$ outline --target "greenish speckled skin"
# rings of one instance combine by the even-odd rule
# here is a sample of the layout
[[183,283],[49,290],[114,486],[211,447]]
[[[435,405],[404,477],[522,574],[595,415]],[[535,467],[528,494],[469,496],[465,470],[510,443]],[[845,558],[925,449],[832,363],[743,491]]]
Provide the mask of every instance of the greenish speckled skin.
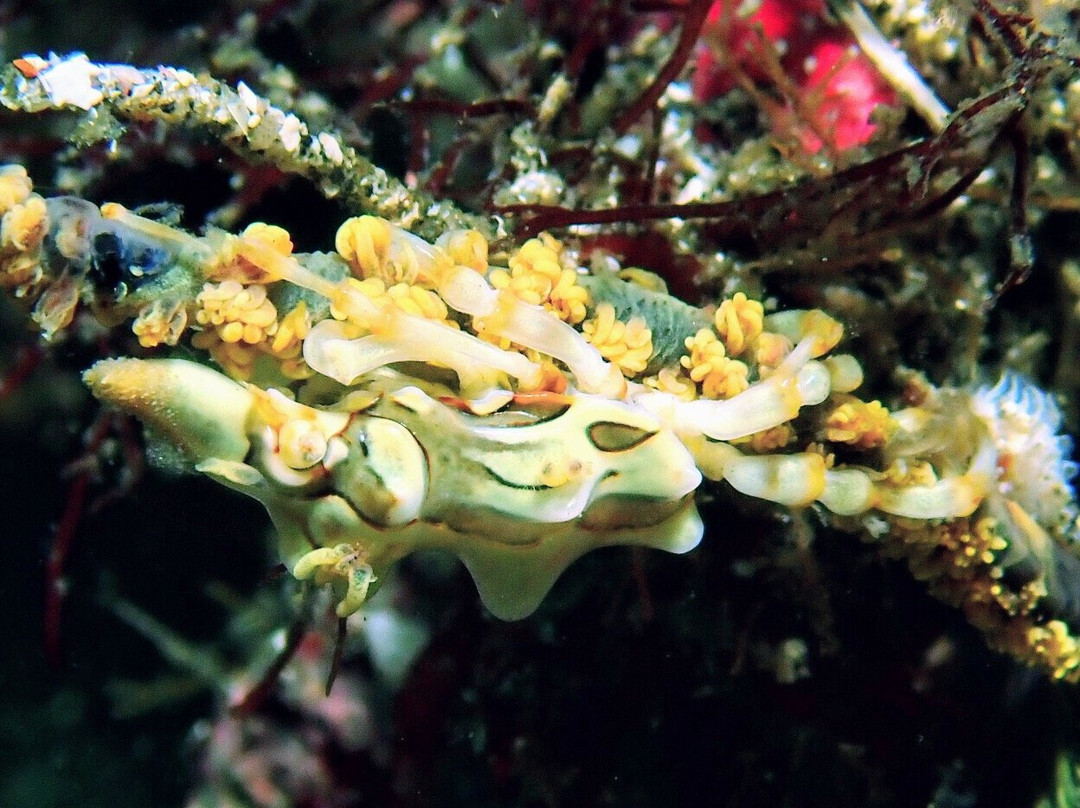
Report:
[[644,319],[651,332],[654,351],[645,372],[652,373],[665,366],[678,365],[679,357],[685,353],[685,339],[694,335],[699,329],[711,326],[711,318],[701,309],[690,305],[670,295],[660,293],[610,275],[582,275],[578,282],[589,291],[594,305],[605,301],[614,307],[616,320],[626,321],[635,316]]

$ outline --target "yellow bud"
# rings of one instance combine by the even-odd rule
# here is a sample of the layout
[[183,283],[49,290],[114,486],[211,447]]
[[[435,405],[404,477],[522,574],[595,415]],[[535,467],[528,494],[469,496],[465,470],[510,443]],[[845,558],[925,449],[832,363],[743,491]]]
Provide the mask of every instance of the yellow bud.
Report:
[[486,275],[488,267],[488,243],[481,233],[475,230],[455,230],[444,234],[437,240],[436,245],[444,249],[455,264],[468,267]]
[[25,252],[36,248],[41,244],[48,226],[47,210],[44,199],[36,195],[31,195],[21,204],[17,204],[4,213],[0,227],[0,243],[5,248]]
[[729,299],[722,301],[715,314],[715,330],[724,343],[730,356],[738,356],[763,332],[764,312],[761,302],[748,299],[744,293],[739,292]]
[[381,277],[388,258],[392,233],[390,225],[386,220],[372,216],[361,216],[348,219],[339,227],[335,239],[335,249],[353,268],[355,274],[362,278]]
[[259,240],[278,253],[287,256],[292,253],[293,245],[289,233],[281,227],[260,222],[254,222],[245,229],[242,235],[244,239]]
[[11,208],[25,201],[32,191],[32,183],[23,166],[11,164],[0,167],[0,213],[5,212]]

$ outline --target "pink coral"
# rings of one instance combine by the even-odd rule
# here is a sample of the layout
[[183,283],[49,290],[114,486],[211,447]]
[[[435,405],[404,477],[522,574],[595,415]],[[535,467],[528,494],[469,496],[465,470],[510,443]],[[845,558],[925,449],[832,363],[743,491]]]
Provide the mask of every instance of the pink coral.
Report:
[[[846,29],[826,22],[824,0],[763,0],[757,11],[746,17],[739,16],[731,0],[716,0],[711,8],[702,35],[693,84],[695,96],[703,102],[722,95],[737,84],[741,75],[759,85],[778,79],[769,66],[778,66],[786,82],[787,103],[771,105],[768,111],[774,131],[794,133],[806,150],[814,154],[825,145],[840,151],[868,142],[875,129],[870,116],[879,105],[894,105],[898,97],[857,45]],[[767,50],[766,39],[779,56],[778,65]]]

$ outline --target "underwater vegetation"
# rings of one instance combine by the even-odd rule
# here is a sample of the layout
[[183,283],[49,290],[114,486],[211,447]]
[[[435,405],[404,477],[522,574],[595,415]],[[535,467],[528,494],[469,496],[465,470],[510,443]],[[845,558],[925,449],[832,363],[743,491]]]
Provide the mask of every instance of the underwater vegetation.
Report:
[[7,7],[0,84],[5,136],[0,171],[0,284],[5,294],[0,419],[10,482],[8,663],[0,802],[18,804],[336,805],[799,804],[808,796],[837,805],[1073,805],[1080,797],[1074,684],[1080,679],[1080,515],[1073,486],[1080,341],[1080,20],[1066,2],[799,2],[392,3],[193,6],[158,19],[120,8],[109,33],[74,15]]

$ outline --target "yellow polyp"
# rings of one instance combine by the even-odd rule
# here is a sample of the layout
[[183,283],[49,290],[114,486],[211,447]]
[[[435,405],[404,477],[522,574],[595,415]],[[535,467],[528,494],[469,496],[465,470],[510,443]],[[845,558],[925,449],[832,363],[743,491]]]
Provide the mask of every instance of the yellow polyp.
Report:
[[716,333],[725,344],[728,354],[734,357],[742,354],[763,331],[764,315],[763,305],[758,301],[748,299],[744,293],[738,292],[732,298],[722,301],[715,314],[714,319]]
[[228,280],[217,284],[207,283],[196,298],[198,307],[195,317],[197,324],[215,327],[220,340],[225,343],[244,343],[258,346],[277,331],[277,312],[272,302],[268,299],[266,289],[262,284],[243,285],[235,280]]
[[240,381],[247,381],[253,376],[255,363],[260,353],[259,348],[241,341],[231,342],[223,341],[217,328],[214,328],[195,333],[192,337],[191,344],[194,348],[207,351],[211,357],[225,372],[230,378]]
[[283,228],[261,222],[252,222],[242,233],[241,238],[247,242],[258,241],[264,244],[274,251],[284,256],[292,255],[293,245],[290,234]]
[[614,307],[608,303],[602,303],[596,307],[594,318],[586,321],[582,324],[582,332],[586,340],[596,348],[603,358],[617,365],[624,374],[631,376],[641,373],[646,367],[653,353],[651,332],[642,318],[635,317],[625,323],[615,319]]
[[282,359],[291,359],[299,356],[302,346],[302,341],[310,331],[311,325],[311,320],[306,303],[301,300],[279,323],[269,348],[270,352],[276,357]]
[[688,372],[691,379],[696,382],[700,382],[713,368],[715,364],[726,357],[726,350],[723,344],[712,330],[703,327],[691,337],[686,338],[684,344],[688,353],[680,358],[680,363]]
[[898,427],[888,411],[879,401],[864,402],[852,396],[838,396],[840,403],[826,417],[824,435],[826,440],[836,443],[844,443],[859,449],[867,450],[884,446]]
[[241,341],[244,335],[244,327],[242,323],[233,321],[222,324],[218,329],[218,333],[221,340],[226,343],[236,343]]
[[436,242],[436,246],[441,247],[455,264],[467,267],[485,275],[488,269],[488,242],[481,233],[475,230],[454,230],[443,234]]
[[795,429],[789,424],[785,423],[753,434],[741,441],[734,441],[738,445],[745,445],[754,452],[761,453],[771,452],[784,447],[791,443],[796,437]]
[[24,167],[16,164],[11,164],[0,167],[0,214],[5,213],[15,206],[23,203],[29,196],[32,191],[33,185]]
[[351,336],[357,337],[365,333],[386,333],[393,325],[393,312],[400,312],[408,315],[438,322],[447,327],[458,330],[458,324],[449,317],[449,311],[445,303],[436,292],[415,284],[399,283],[387,288],[383,280],[379,278],[368,278],[363,280],[348,278],[331,300],[331,316],[348,323],[357,329]]
[[[23,297],[45,279],[41,247],[49,226],[48,213],[44,199],[31,192],[28,177],[24,186],[25,171],[5,173],[6,169],[0,169],[0,197],[6,193],[7,207],[0,207],[1,216],[0,223],[0,286],[14,290],[15,297]],[[6,180],[12,186],[5,190],[3,186]]]
[[186,307],[182,301],[167,302],[159,299],[141,309],[132,325],[132,330],[143,348],[153,348],[163,344],[174,347],[186,328],[188,321],[188,315]]
[[489,282],[495,289],[507,291],[523,302],[543,306],[566,322],[574,326],[584,320],[589,300],[588,292],[578,284],[576,268],[565,265],[562,260],[563,245],[549,235],[544,233],[522,245],[508,260],[508,269],[493,268],[488,275]]
[[1026,584],[1022,587],[1016,597],[1017,613],[1022,614],[1029,614],[1048,593],[1046,583],[1044,579],[1036,579]]
[[577,282],[578,275],[574,270],[562,268],[553,261],[547,259],[529,263],[519,262],[516,269],[509,273],[505,270],[495,269],[489,274],[489,281],[494,288],[508,293],[525,303],[542,306],[568,324],[575,325],[585,320],[590,299],[588,291]]
[[516,253],[512,254],[508,261],[508,266],[514,276],[534,275],[548,278],[552,283],[560,275],[563,268],[559,259],[559,250],[561,246],[558,242],[544,234],[543,236],[527,240]]
[[502,269],[494,269],[488,277],[494,289],[508,291],[523,302],[533,305],[541,305],[546,301],[553,284],[552,280],[538,273],[513,275]]
[[41,245],[48,227],[48,216],[44,199],[36,194],[32,194],[21,203],[10,207],[3,215],[0,225],[0,249],[7,251],[27,252],[36,249]]
[[749,388],[749,367],[739,360],[726,357],[713,363],[712,369],[701,381],[701,393],[704,398],[721,400],[733,398]]
[[1033,626],[1027,630],[1025,639],[1030,653],[1030,661],[1040,663],[1051,671],[1053,678],[1058,679],[1072,678],[1080,666],[1080,643],[1071,633],[1067,624],[1060,620],[1052,620],[1041,626]]
[[883,482],[896,488],[932,486],[938,482],[938,477],[930,463],[923,461],[906,461],[901,459],[893,462],[883,473]]
[[361,278],[380,278],[389,286],[397,283],[420,284],[429,288],[437,284],[441,274],[455,263],[441,247],[433,245],[378,217],[360,216],[348,220],[339,228],[335,241],[336,250],[352,267],[354,275]]
[[572,270],[564,270],[559,280],[552,289],[545,307],[549,309],[564,321],[572,325],[580,324],[585,318],[590,300],[589,291],[578,283],[578,273]]
[[686,369],[691,380],[699,384],[703,398],[716,399],[730,399],[749,388],[749,368],[744,362],[728,357],[724,344],[711,329],[702,328],[692,337],[686,338],[685,343],[688,353],[680,358],[681,365]]
[[967,530],[961,529],[946,533],[947,539],[942,541],[942,546],[949,548],[953,554],[953,562],[956,567],[965,568],[976,565],[981,566],[989,566],[993,564],[997,553],[1007,549],[1008,543],[998,533],[996,520],[985,516],[972,524],[968,522],[958,523],[967,526]]
[[561,260],[564,252],[564,245],[557,239],[548,232],[542,232],[537,237],[541,243]]
[[686,376],[681,367],[675,368],[664,367],[660,369],[656,375],[647,377],[642,380],[645,385],[652,389],[667,393],[683,401],[691,401],[697,398],[697,389],[693,381]]
[[379,278],[370,278],[362,280],[355,278],[348,278],[337,288],[331,298],[330,313],[334,319],[351,322],[362,326],[382,309],[392,303],[383,281]]
[[440,297],[433,291],[420,286],[403,283],[398,283],[388,289],[387,293],[392,303],[403,312],[428,319],[442,322],[448,326],[456,328],[458,324],[448,319],[448,310],[446,305]]
[[261,301],[257,302],[250,300],[245,301],[241,318],[245,325],[270,333],[276,331],[277,314],[276,309],[269,300],[264,297]]
[[244,323],[241,340],[246,343],[252,345],[256,345],[262,342],[266,336],[265,330],[259,325],[248,323]]
[[[490,283],[497,289],[505,289],[524,302],[536,305],[549,304],[552,292],[561,281],[564,286],[560,296],[565,300],[567,291],[573,284],[575,272],[563,267],[560,258],[561,244],[546,234],[528,241],[508,259],[509,271],[495,268],[489,275]],[[564,270],[571,274],[564,279]]]
[[[986,574],[968,576],[971,583],[967,602],[980,601],[996,604],[1009,617],[1026,617],[1032,613],[1047,593],[1045,582],[1040,578],[1023,585],[1017,592],[1001,584],[1002,572],[999,566],[990,567],[980,566],[979,571]],[[1023,658],[1026,654],[1026,648],[1021,651],[1012,650]]]
[[335,248],[339,255],[350,264],[355,274],[361,278],[380,278],[389,281],[385,276],[389,255],[392,233],[390,224],[384,219],[372,216],[361,216],[348,219],[338,228],[335,238]]
[[527,285],[520,280],[516,281],[506,269],[496,268],[491,270],[488,276],[488,281],[495,290],[508,290],[524,301],[539,306],[544,296],[538,291],[529,289]]

